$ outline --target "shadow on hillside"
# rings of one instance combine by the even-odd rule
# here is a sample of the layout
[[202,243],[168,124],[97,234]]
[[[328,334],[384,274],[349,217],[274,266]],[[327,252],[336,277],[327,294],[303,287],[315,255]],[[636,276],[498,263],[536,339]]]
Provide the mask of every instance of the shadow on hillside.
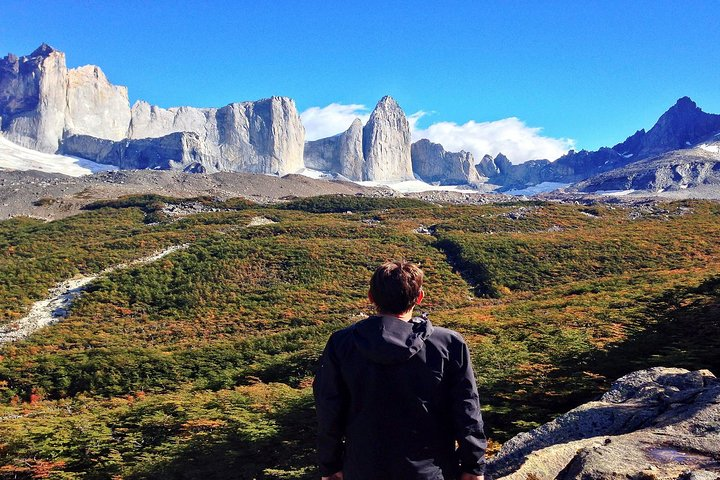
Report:
[[315,466],[315,415],[312,396],[308,395],[288,403],[270,418],[277,424],[276,434],[269,437],[255,438],[245,432],[241,436],[229,435],[224,439],[211,445],[193,443],[187,446],[180,458],[153,470],[148,470],[132,478],[152,478],[158,480],[189,480],[193,479],[212,480],[306,480],[320,478]]
[[609,388],[611,383],[620,377],[634,371],[659,366],[685,368],[689,370],[707,369],[720,376],[720,276],[708,277],[696,287],[680,287],[666,291],[646,306],[647,317],[654,319],[622,341],[603,350],[592,351],[580,357],[569,352],[567,358],[556,359],[557,369],[542,379],[542,383],[520,389],[512,382],[480,394],[490,404],[485,415],[492,436],[497,440],[504,441],[521,432],[542,424],[577,406],[597,398]]
[[720,275],[707,278],[696,287],[680,287],[667,291],[647,307],[648,315],[657,320],[631,336],[625,341],[611,347],[604,351],[594,353],[588,360],[588,366],[591,371],[612,380],[633,371],[658,366],[685,368],[689,370],[707,369],[720,376]]
[[467,284],[471,286],[476,296],[483,297],[498,297],[499,293],[493,282],[492,276],[490,271],[484,264],[477,262],[470,262],[463,260],[462,250],[462,246],[452,240],[446,239],[437,239],[432,245],[445,255],[447,263],[452,267],[453,271],[459,274]]
[[[634,371],[658,366],[684,368],[690,370],[707,369],[720,376],[720,275],[707,278],[696,287],[683,286],[669,290],[648,304],[646,309],[647,316],[655,321],[649,322],[641,329],[633,333],[623,341],[602,350],[591,352],[580,360],[574,358],[562,362],[558,375],[565,378],[573,392],[568,399],[575,406],[595,398],[609,387],[610,383],[622,376]],[[576,383],[572,384],[574,376]]]

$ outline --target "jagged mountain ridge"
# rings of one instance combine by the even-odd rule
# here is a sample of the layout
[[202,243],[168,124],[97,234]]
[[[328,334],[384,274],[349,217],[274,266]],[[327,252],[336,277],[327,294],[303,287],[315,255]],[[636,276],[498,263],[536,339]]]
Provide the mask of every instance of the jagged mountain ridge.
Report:
[[43,44],[28,56],[18,57],[10,53],[0,60],[0,111],[2,131],[9,140],[22,146],[47,153],[53,153],[57,151],[63,137],[69,134],[90,134],[112,140],[121,140],[125,135],[130,118],[127,88],[111,85],[99,67],[88,66],[70,70],[66,67],[65,54]]
[[411,134],[408,121],[402,109],[392,97],[385,96],[378,103],[365,126],[357,117],[347,130],[339,134],[329,137],[307,142],[305,146],[305,163],[307,167],[341,175],[353,181],[373,180],[379,178],[392,181],[412,180],[417,178],[428,183],[447,185],[468,185],[475,186],[485,182],[475,169],[473,154],[464,151],[456,152],[447,152],[442,145],[423,139],[411,144]]
[[456,152],[448,152],[440,144],[431,142],[427,139],[422,139],[412,144],[411,149],[412,164],[414,172],[423,180],[429,183],[435,183],[465,185],[479,185],[488,179],[482,176],[475,167],[473,155],[469,152],[464,151]]
[[704,113],[690,97],[682,97],[662,115],[649,131],[639,130],[622,142],[612,147],[603,147],[596,151],[571,151],[554,161],[542,160],[533,160],[517,165],[510,164],[504,156],[500,155],[494,159],[488,156],[482,159],[477,168],[481,175],[489,176],[489,182],[504,186],[507,189],[545,182],[577,183],[606,172],[611,172],[656,156],[677,150],[682,151],[712,137],[720,131],[720,115]]
[[[366,125],[357,120],[344,132],[335,136],[306,143],[302,124],[292,98],[276,97],[251,102],[233,103],[221,108],[176,107],[165,109],[140,101],[129,107],[127,87],[112,85],[99,67],[90,65],[72,69],[67,69],[64,53],[44,44],[29,55],[20,57],[11,54],[0,60],[0,124],[3,135],[14,143],[43,152],[67,154],[126,169],[141,168],[183,170],[189,172],[231,171],[282,175],[300,171],[306,167],[331,173],[356,181],[401,181],[417,179],[443,185],[478,185],[485,182],[509,189],[546,182],[575,183],[636,164],[631,170],[603,177],[602,184],[628,184],[627,175],[633,175],[632,185],[656,189],[658,184],[667,184],[666,188],[692,186],[713,181],[714,175],[702,173],[715,167],[703,167],[689,177],[684,172],[696,168],[679,160],[687,154],[673,156],[675,174],[659,173],[661,180],[636,180],[651,177],[652,172],[639,173],[644,164],[651,169],[658,167],[658,162],[636,163],[676,150],[683,151],[720,130],[720,115],[704,113],[689,97],[680,98],[648,131],[640,130],[615,146],[592,151],[571,151],[554,161],[534,160],[515,166],[502,153],[493,158],[486,155],[475,167],[472,155],[466,152],[448,152],[441,146],[424,139],[411,144],[408,120],[395,100],[387,95],[379,101]],[[595,188],[597,180],[584,182],[585,188]],[[676,178],[679,183],[668,182],[667,178]]]
[[614,146],[613,150],[623,155],[631,155],[639,159],[673,150],[682,149],[699,142],[709,135],[720,131],[720,115],[705,113],[687,96],[679,99],[676,104],[663,114],[649,131],[640,130],[630,137],[626,141]]
[[304,145],[305,165],[310,168],[339,174],[353,181],[369,181],[376,180],[401,181],[414,179],[413,166],[411,159],[411,135],[408,121],[402,109],[392,97],[386,95],[378,103],[371,114],[367,123],[363,126],[361,120],[356,118],[346,131],[331,137],[308,142]]
[[274,97],[253,102],[233,103],[221,108],[204,109],[189,107],[164,109],[139,101],[130,109],[126,87],[112,86],[98,66],[87,66],[67,70],[64,53],[44,44],[28,56],[18,57],[11,54],[0,60],[0,108],[3,134],[10,140],[20,145],[49,153],[63,153],[125,168],[166,168],[193,171],[230,171],[283,174],[295,172],[303,167],[304,130],[293,100],[285,97]]
[[660,191],[693,188],[702,185],[720,185],[720,141],[702,144],[691,148],[671,151],[629,164],[626,166],[596,175],[577,183],[572,186],[572,190],[586,192],[640,190]]
[[[45,44],[22,58],[11,54],[0,60],[0,110],[2,134],[15,144],[43,152],[70,155],[126,169],[168,169],[198,172],[230,171],[275,174],[295,173],[307,167],[341,175],[352,180],[389,181],[414,180],[409,123],[404,113],[395,100],[388,96],[380,100],[366,125],[355,121],[344,134],[305,144],[303,127],[293,101],[285,97],[274,97],[252,102],[233,103],[221,108],[176,107],[165,109],[140,100],[130,107],[127,88],[111,84],[99,67],[90,65],[72,69],[67,69],[65,54]],[[467,169],[471,178],[458,180],[452,171],[449,183],[477,183],[475,172]],[[441,175],[433,181],[445,184],[445,178]],[[431,160],[443,165],[443,156]]]
[[312,144],[305,145],[304,130],[293,100],[285,97],[275,97],[251,102],[233,103],[221,108],[178,107],[166,109],[139,100],[130,108],[127,88],[112,85],[98,66],[89,66],[67,69],[64,53],[44,44],[29,55],[21,57],[11,54],[0,60],[0,108],[2,132],[7,139],[22,146],[44,152],[71,155],[126,169],[169,169],[196,172],[232,171],[283,175],[300,171],[306,166],[304,152],[309,150],[307,166],[340,174],[354,180],[399,181],[416,179],[412,169],[409,125],[406,116],[395,100],[388,96],[381,99],[366,125],[353,124],[339,142],[329,138],[319,142],[316,155]]
[[60,152],[126,168],[144,168],[177,169],[193,172],[239,171],[237,172],[284,174],[295,172],[303,167],[302,146],[304,142],[304,131],[293,101],[284,97],[274,97],[252,102],[234,103],[221,108],[203,109],[188,107],[167,110],[138,101],[133,108],[127,138],[119,142],[111,142],[90,136],[71,135],[65,138]]

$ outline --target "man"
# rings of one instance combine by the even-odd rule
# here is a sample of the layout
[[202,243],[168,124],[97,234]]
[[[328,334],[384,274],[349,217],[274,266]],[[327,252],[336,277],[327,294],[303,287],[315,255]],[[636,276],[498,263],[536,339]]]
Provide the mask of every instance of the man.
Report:
[[468,349],[462,337],[452,330],[432,326],[429,320],[412,316],[414,306],[423,300],[423,272],[415,265],[402,261],[383,263],[374,273],[370,282],[369,299],[377,308],[377,314],[332,334],[322,355],[321,364],[313,385],[318,418],[318,451],[322,480],[482,480],[485,466],[484,456],[486,445],[476,385]]

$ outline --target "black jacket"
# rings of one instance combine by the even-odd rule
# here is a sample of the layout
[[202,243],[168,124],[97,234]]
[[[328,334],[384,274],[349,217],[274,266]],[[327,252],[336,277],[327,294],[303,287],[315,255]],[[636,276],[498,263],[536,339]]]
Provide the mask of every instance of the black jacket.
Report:
[[313,385],[319,425],[318,444],[320,470],[323,477],[343,470],[345,480],[456,480],[462,471],[479,475],[484,472],[484,454],[486,446],[476,385],[467,346],[460,334],[451,330],[433,326],[428,320],[417,317],[408,322],[387,316],[373,316],[332,334],[323,353],[320,367]]

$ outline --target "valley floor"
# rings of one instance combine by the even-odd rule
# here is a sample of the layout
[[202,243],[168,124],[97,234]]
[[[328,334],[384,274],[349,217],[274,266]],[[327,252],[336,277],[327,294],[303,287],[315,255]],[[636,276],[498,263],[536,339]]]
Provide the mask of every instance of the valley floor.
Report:
[[[319,354],[330,332],[369,314],[366,283],[374,267],[387,258],[404,258],[419,263],[427,274],[424,310],[436,324],[459,330],[470,346],[493,449],[517,433],[539,425],[601,393],[617,377],[644,367],[669,366],[720,371],[720,203],[704,201],[577,202],[529,201],[471,205],[429,203],[410,197],[322,196],[261,205],[244,200],[184,199],[146,195],[90,203],[75,215],[49,222],[20,216],[0,222],[0,325],[17,324],[59,283],[70,278],[93,278],[62,319],[23,339],[0,346],[0,472],[0,479],[36,478],[40,475],[74,478],[314,478],[314,417],[310,384]],[[131,263],[139,257],[154,261]]]

